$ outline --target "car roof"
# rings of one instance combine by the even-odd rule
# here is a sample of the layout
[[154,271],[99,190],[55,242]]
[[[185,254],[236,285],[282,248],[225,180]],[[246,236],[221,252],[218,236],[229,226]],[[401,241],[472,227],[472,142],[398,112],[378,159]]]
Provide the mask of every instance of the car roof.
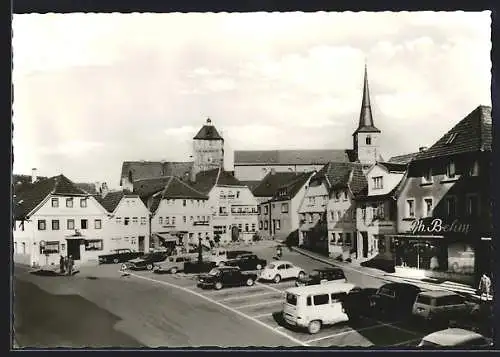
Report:
[[422,296],[435,297],[437,298],[447,296],[461,296],[451,291],[439,290],[430,290],[428,291],[420,292],[419,295]]
[[217,269],[221,271],[230,270],[239,270],[239,267],[231,266],[224,266],[222,267],[218,267],[214,268]]
[[421,289],[417,286],[412,284],[406,283],[395,282],[391,283],[383,284],[383,285],[379,287],[388,287],[401,288],[405,288],[410,287],[417,290],[419,290]]
[[339,271],[343,271],[342,269],[337,267],[333,267],[329,268],[328,267],[326,268],[321,268],[313,269],[313,271],[317,271],[326,272],[335,271],[335,272]]
[[295,295],[305,295],[321,293],[325,293],[325,291],[329,291],[326,293],[344,292],[348,292],[352,290],[356,285],[349,283],[331,283],[333,284],[315,285],[297,287],[293,287],[286,290],[286,293],[291,293]]
[[440,345],[445,346],[453,346],[473,340],[477,338],[485,338],[480,334],[473,331],[457,328],[449,328],[444,330],[434,332],[424,337],[423,340]]
[[279,264],[277,265],[282,264],[287,264],[294,265],[294,264],[288,261],[280,260],[276,260],[270,263]]

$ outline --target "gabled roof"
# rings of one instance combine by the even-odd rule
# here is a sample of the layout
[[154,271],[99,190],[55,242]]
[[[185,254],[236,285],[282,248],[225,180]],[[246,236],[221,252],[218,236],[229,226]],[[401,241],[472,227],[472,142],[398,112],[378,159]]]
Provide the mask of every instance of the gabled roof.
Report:
[[97,193],[96,187],[95,184],[91,183],[75,183],[76,186],[86,192],[92,195]]
[[323,165],[330,161],[341,162],[352,162],[356,160],[354,151],[349,149],[345,150],[341,149],[333,150],[326,150],[305,149],[301,150],[259,150],[241,151],[235,150],[234,155],[234,165],[270,165],[274,164],[287,165]]
[[297,178],[298,178],[298,174],[294,172],[269,172],[261,181],[259,185],[252,191],[255,197],[272,197],[278,188],[288,183]]
[[118,191],[110,191],[103,197],[99,195],[94,196],[99,203],[109,212],[114,212],[116,208],[124,196],[125,197],[135,197],[139,198],[139,195],[135,194],[131,194],[130,192],[123,190]]
[[178,162],[156,161],[125,161],[122,165],[122,169],[120,179],[120,185],[122,185],[122,178],[127,178],[131,175],[134,182],[138,180],[145,179],[156,178],[164,176],[174,176],[181,177],[189,175],[189,173],[193,165],[193,162]]
[[380,130],[374,126],[374,124],[371,106],[369,90],[368,82],[367,67],[365,63],[364,81],[362,102],[360,114],[358,127],[353,135],[354,135],[360,132],[371,133],[369,132],[380,133]]
[[211,124],[211,120],[207,118],[207,124],[202,127],[193,139],[198,140],[223,140],[223,139],[219,134],[215,127]]
[[428,149],[418,154],[414,160],[421,160],[447,156],[471,152],[486,151],[491,151],[492,137],[492,130],[491,107],[480,105],[463,119],[459,122],[450,130]]
[[246,181],[240,181],[242,185],[248,186],[251,191],[253,192],[254,189],[260,184],[261,180],[248,180]]
[[183,199],[181,198],[188,199],[208,199],[208,196],[198,191],[186,183],[182,181],[175,177],[170,177],[170,179],[163,189],[161,196],[164,199]]
[[360,194],[367,185],[366,177],[363,172],[363,165],[356,163],[346,163],[330,162],[323,167],[312,179],[326,179],[329,185],[330,189],[343,188],[349,187],[354,195]]
[[146,179],[143,179],[133,182],[133,192],[137,194],[141,197],[147,197],[162,190],[172,177],[170,176],[166,176],[162,177]]
[[13,200],[14,208],[13,208],[15,219],[18,220],[25,219],[28,214],[34,209],[50,194],[54,195],[75,196],[89,196],[89,194],[77,187],[73,182],[63,175],[63,174],[46,179],[43,179],[32,184],[24,185],[23,189],[15,193],[15,196]]
[[[289,182],[277,188],[273,196],[272,200],[293,199],[300,190],[307,182],[314,172],[305,172],[300,174],[293,179]],[[283,195],[280,195],[281,191],[283,191]]]
[[412,153],[401,155],[391,157],[387,162],[390,163],[403,164],[407,164],[416,157],[419,153],[420,152],[415,152],[413,153]]
[[220,168],[198,172],[196,176],[195,182],[189,182],[190,186],[196,190],[206,195],[211,191],[213,187],[217,185],[238,186],[246,186],[236,179],[231,173]]

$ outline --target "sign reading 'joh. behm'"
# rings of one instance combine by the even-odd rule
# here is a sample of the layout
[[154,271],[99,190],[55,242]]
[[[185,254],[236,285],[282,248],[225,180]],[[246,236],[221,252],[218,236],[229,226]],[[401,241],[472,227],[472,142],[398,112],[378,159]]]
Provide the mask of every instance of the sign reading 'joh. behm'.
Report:
[[442,219],[438,218],[433,218],[435,219],[429,220],[419,219],[412,222],[410,229],[411,234],[424,233],[431,233],[435,234],[450,233],[457,233],[468,234],[471,229],[470,224],[462,223],[455,219],[451,224],[444,223]]

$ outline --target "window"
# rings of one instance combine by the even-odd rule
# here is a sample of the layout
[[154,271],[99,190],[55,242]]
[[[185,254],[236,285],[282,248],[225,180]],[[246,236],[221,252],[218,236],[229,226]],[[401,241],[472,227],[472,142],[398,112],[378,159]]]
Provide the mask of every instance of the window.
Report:
[[448,138],[445,144],[448,145],[452,143],[453,143],[453,142],[456,138],[458,134],[459,133],[454,132],[456,133],[452,133]]
[[190,221],[193,222],[194,218],[194,216],[190,216]]
[[467,215],[471,217],[475,217],[478,216],[479,210],[479,202],[478,196],[474,195],[471,195],[467,197],[467,205],[466,207],[467,211]]
[[58,230],[60,229],[59,220],[52,220],[52,230]]
[[251,229],[253,233],[254,231],[255,233],[256,227],[256,226],[253,222],[251,226],[252,227]]
[[187,221],[187,217],[185,216],[183,216],[183,223],[186,223]]
[[26,243],[24,242],[22,242],[22,254],[26,254]]
[[446,212],[449,218],[450,217],[455,217],[456,215],[456,197],[451,196],[446,198]]
[[165,217],[165,221],[164,219],[166,225],[170,224],[170,217]]
[[67,228],[68,230],[72,230],[75,229],[75,224],[74,219],[68,219],[67,222]]
[[163,217],[160,216],[158,219],[160,225],[164,224],[163,223]]
[[276,220],[276,230],[280,230],[280,220]]
[[103,240],[98,239],[96,240],[86,240],[85,243],[85,250],[88,251],[99,251],[103,250]]
[[361,209],[361,215],[363,220],[366,220],[366,206],[363,205]]
[[80,207],[82,208],[86,208],[87,206],[87,200],[86,198],[82,198],[81,200],[80,198]]
[[329,303],[329,295],[327,294],[323,294],[321,295],[317,295],[313,296],[314,305],[316,306],[320,305],[324,305]]
[[415,216],[415,210],[414,199],[410,199],[406,201],[406,217],[409,218],[414,218]]
[[[331,296],[331,303],[335,303],[345,301],[345,299],[347,295],[346,293],[332,293]],[[339,275],[335,277],[335,279],[339,279],[343,278],[342,274],[334,274],[337,275]]]
[[257,213],[260,214],[261,214],[261,206],[259,206],[261,205],[257,206]]
[[94,222],[94,228],[97,229],[101,229],[102,227],[102,223],[101,219],[95,219]]
[[429,168],[425,170],[422,177],[423,181],[423,182],[428,183],[433,181],[432,170],[433,169]]
[[266,219],[264,222],[264,230],[267,230],[268,228],[268,222]]
[[297,304],[297,296],[293,294],[289,293],[287,293],[286,298],[286,302],[291,305],[296,306]]
[[345,244],[347,245],[351,245],[351,233],[349,232],[344,233],[345,235]]
[[183,206],[186,206],[187,201],[184,199],[183,202]]
[[282,203],[281,206],[281,212],[284,213],[288,213],[288,203]]
[[268,205],[264,206],[264,214],[267,215],[268,213],[268,206],[266,206]]
[[46,230],[46,221],[44,220],[38,220],[38,230]]
[[239,222],[238,227],[238,228],[241,233],[242,229],[242,224],[240,223]]
[[249,225],[247,222],[245,225],[245,231],[248,232],[249,230]]
[[240,191],[236,191],[236,198],[239,198],[240,194]]
[[146,225],[146,217],[141,217],[140,224],[142,225]]
[[59,207],[59,199],[57,198],[52,198],[51,200],[51,204],[53,208],[55,208]]
[[88,222],[87,219],[82,219],[81,222],[81,229],[86,229],[88,228],[87,225]]
[[116,217],[116,222],[117,224],[121,224],[121,217]]
[[450,161],[446,167],[446,177],[450,179],[451,179],[455,178],[456,174],[455,165],[453,161]]
[[383,177],[381,176],[377,176],[379,177],[373,177],[373,189],[383,189]]
[[259,230],[262,230],[263,226],[262,221],[259,221]]
[[174,221],[176,221],[176,217],[174,215],[172,218],[172,223],[174,226],[176,222]]
[[72,208],[73,206],[73,198],[67,198],[66,201],[66,207],[68,208]]
[[469,168],[469,176],[478,176],[479,174],[479,164],[477,160],[475,160]]
[[124,217],[124,225],[127,225],[125,226],[129,225],[130,218],[128,217]]
[[385,219],[385,216],[384,203],[382,202],[378,204],[376,208],[376,215],[378,219]]
[[431,198],[425,198],[424,201],[424,207],[425,213],[424,211],[425,217],[431,217],[433,212],[433,199]]
[[132,219],[132,223],[135,224],[139,223],[138,222],[138,217],[133,217]]

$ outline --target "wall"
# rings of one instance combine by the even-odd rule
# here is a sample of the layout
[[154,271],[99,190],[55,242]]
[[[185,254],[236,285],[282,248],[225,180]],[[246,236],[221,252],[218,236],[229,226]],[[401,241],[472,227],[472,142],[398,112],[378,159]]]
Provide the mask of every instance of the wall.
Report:
[[[379,149],[379,139],[380,133],[364,133],[362,132],[357,134],[358,139],[357,144],[358,158],[361,163],[368,163],[372,164],[375,163],[378,157]],[[366,140],[367,136],[371,138],[371,144],[369,145],[366,144]]]
[[325,164],[317,165],[310,164],[306,165],[258,165],[260,164],[252,165],[238,165],[236,162],[234,165],[235,176],[238,180],[245,181],[251,181],[253,180],[258,181],[262,180],[273,168],[277,172],[308,172],[317,171],[321,169]]
[[[352,246],[354,246],[353,240],[355,239],[356,219],[356,211],[353,198],[349,190],[347,189],[339,189],[332,192],[328,201],[327,210],[328,239],[329,241],[329,255],[343,255],[345,250],[348,255]],[[349,243],[345,238],[349,238]],[[349,237],[346,234],[348,233]]]
[[[377,195],[384,195],[392,191],[396,186],[400,182],[404,175],[404,173],[389,173],[384,169],[377,165],[374,165],[367,174],[368,190],[368,196]],[[379,177],[382,176],[383,188],[379,189],[374,188],[374,184],[373,177]]]
[[[32,221],[24,221],[24,228],[22,231],[21,225],[22,221],[15,221],[15,229],[13,229],[13,258],[15,263],[30,265],[33,246],[33,237],[34,233]],[[23,242],[24,244],[24,252],[23,249]]]
[[224,167],[224,140],[193,140],[193,144],[194,162],[193,168],[196,173],[201,171],[205,171],[221,167]]

